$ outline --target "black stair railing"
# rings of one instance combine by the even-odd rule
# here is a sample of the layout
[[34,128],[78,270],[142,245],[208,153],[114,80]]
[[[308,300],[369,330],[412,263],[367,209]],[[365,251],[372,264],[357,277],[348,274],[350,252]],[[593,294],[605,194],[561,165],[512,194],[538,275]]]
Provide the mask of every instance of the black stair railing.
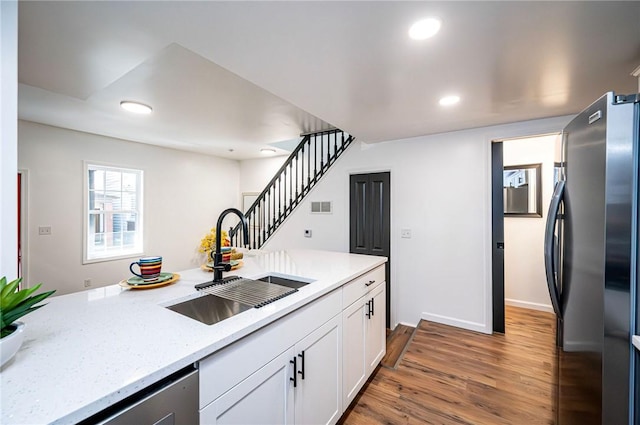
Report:
[[[301,141],[254,202],[244,214],[247,219],[249,232],[249,246],[253,249],[260,248],[300,203],[303,199],[352,142],[355,138],[338,129],[334,129],[305,135]],[[230,229],[229,235],[232,246],[239,246],[241,228],[239,224],[234,228]]]

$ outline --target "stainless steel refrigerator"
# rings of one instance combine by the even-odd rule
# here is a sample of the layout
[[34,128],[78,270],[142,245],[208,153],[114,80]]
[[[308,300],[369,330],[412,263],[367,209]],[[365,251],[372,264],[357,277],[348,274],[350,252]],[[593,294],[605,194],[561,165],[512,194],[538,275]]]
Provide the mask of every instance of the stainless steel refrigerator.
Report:
[[560,168],[547,219],[544,250],[547,281],[553,307],[557,316],[557,381],[556,408],[558,425],[583,425],[596,424],[617,425],[637,423],[634,417],[634,380],[636,355],[630,339],[636,328],[636,290],[638,223],[637,201],[638,197],[638,148],[639,116],[638,95],[620,96],[610,92],[600,98],[570,122],[563,131],[561,160],[557,164]]

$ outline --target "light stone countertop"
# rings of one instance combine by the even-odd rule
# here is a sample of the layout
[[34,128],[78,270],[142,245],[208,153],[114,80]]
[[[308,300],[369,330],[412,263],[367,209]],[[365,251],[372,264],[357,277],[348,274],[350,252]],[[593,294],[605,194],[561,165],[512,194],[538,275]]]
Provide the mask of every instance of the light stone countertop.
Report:
[[[16,356],[2,367],[0,375],[1,424],[75,423],[94,414],[157,381],[195,362],[312,301],[364,273],[384,263],[386,258],[324,251],[289,250],[263,253],[255,256],[245,255],[243,268],[224,274],[258,278],[270,272],[315,280],[295,293],[259,309],[251,309],[213,325],[207,325],[164,308],[196,293],[194,285],[211,279],[212,274],[198,269],[178,271],[182,278],[174,284],[153,289],[131,290],[115,285],[51,298],[46,306],[22,318],[26,325],[24,343]],[[127,277],[129,271],[123,271],[123,278]]]

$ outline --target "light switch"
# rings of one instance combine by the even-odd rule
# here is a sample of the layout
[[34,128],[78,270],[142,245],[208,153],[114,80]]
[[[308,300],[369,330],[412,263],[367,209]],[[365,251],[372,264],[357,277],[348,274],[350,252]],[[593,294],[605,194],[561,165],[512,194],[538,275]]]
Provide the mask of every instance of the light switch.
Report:
[[304,236],[308,238],[311,238],[312,236],[312,231],[309,229],[305,229],[304,232]]

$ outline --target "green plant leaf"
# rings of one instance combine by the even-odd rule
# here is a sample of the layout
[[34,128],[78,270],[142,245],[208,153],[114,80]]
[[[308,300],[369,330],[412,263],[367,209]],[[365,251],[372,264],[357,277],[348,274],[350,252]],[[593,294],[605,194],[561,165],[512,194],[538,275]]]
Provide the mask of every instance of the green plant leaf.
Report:
[[15,310],[13,311],[5,317],[3,317],[3,329],[8,327],[21,317],[38,309],[46,305],[45,303],[41,305],[32,307],[24,309]]
[[18,286],[22,279],[20,278],[8,283],[5,276],[0,279],[0,338],[5,336],[11,333],[10,328],[13,323],[19,318],[40,308],[45,305],[35,305],[42,301],[46,298],[55,293],[55,290],[45,292],[35,295],[31,295],[41,287],[41,283],[29,289],[18,290]]
[[15,291],[22,279],[20,278],[11,282],[7,285],[3,287],[1,292],[0,293],[0,299],[6,299],[4,298],[11,296],[9,295],[15,292]]
[[55,290],[53,291],[49,291],[36,295],[24,300],[18,304],[14,307],[15,309],[27,307],[27,308],[32,306],[43,300],[55,292]]
[[42,306],[38,306],[32,307],[33,306],[47,297],[56,291],[47,291],[49,292],[42,293],[28,299],[24,300],[15,307],[7,311],[3,311],[3,322],[8,325],[17,319],[17,317],[21,317],[34,309]]
[[0,301],[0,310],[10,309],[16,306],[25,299],[40,288],[41,284],[39,284],[34,287],[18,291],[14,293],[11,293],[7,296],[3,297]]

